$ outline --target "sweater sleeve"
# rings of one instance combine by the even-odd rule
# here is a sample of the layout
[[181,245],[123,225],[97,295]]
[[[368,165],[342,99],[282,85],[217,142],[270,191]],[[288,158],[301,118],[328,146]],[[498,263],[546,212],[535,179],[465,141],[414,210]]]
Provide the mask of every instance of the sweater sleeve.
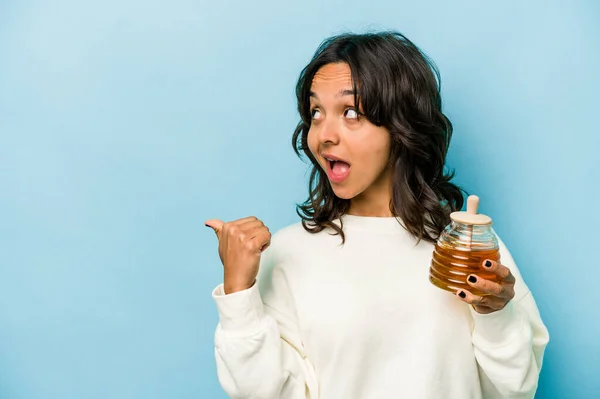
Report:
[[533,398],[537,388],[545,348],[549,340],[549,334],[541,318],[533,297],[523,280],[511,255],[501,240],[500,247],[501,263],[510,269],[516,279],[515,288],[515,297],[502,310],[487,314],[480,314],[471,307],[473,322],[472,340],[476,357],[478,364],[483,397],[487,399],[506,398]]
[[308,360],[303,348],[294,304],[284,270],[272,261],[272,245],[262,255],[259,275],[256,283],[247,290],[225,295],[221,283],[212,293],[218,309],[219,319],[215,334],[215,351],[218,379],[225,392],[233,399],[317,399],[317,382],[312,365]]

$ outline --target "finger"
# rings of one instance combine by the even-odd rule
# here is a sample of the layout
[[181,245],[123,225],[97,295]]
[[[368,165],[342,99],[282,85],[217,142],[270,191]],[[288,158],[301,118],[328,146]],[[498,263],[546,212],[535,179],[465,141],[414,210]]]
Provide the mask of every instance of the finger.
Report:
[[267,230],[263,230],[251,239],[251,241],[253,244],[254,248],[256,248],[259,252],[263,252],[264,251],[270,246],[271,240],[271,235],[269,231]]
[[483,263],[484,269],[493,273],[497,275],[507,283],[514,283],[515,279],[510,269],[503,265],[490,259],[486,259]]
[[247,238],[252,239],[264,233],[265,232],[270,233],[268,228],[261,224],[259,225],[254,227],[250,229],[244,231],[244,234]]
[[502,284],[491,281],[475,275],[470,275],[467,279],[467,283],[478,290],[494,296],[503,298],[512,299],[514,296],[514,287],[510,284]]
[[247,222],[257,221],[259,219],[254,216],[250,216],[240,219],[236,220],[231,222],[232,225],[241,225]]
[[476,307],[486,307],[495,310],[499,310],[503,308],[508,301],[506,299],[490,296],[480,296],[472,294],[470,291],[462,289],[456,292],[457,297],[464,302]]
[[264,252],[270,245],[271,241],[269,241],[271,240],[267,241],[267,243],[266,243],[261,247],[260,252]]
[[205,222],[205,226],[212,228],[216,235],[219,237],[225,223],[218,219],[212,219]]
[[242,223],[236,225],[241,231],[248,232],[255,229],[263,227],[265,227],[263,222],[260,220],[256,219],[254,220],[248,220]]

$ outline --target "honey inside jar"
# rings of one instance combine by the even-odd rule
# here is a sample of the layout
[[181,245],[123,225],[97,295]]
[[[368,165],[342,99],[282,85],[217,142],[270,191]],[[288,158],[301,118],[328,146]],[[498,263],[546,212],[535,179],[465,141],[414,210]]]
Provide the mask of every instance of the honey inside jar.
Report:
[[442,232],[436,243],[431,260],[429,278],[431,283],[441,289],[455,293],[460,290],[465,290],[480,296],[490,295],[471,286],[467,281],[468,277],[472,274],[482,279],[498,282],[500,278],[495,274],[490,272],[483,266],[483,262],[488,259],[496,262],[500,262],[498,239],[492,228],[492,221],[490,217],[482,214],[478,214],[479,198],[472,194],[467,200],[467,210],[463,212],[453,212],[450,216],[451,222]]
[[488,259],[499,262],[500,258],[498,249],[491,249],[473,250],[459,249],[438,243],[435,247],[431,262],[430,275],[429,280],[436,286],[442,289],[453,292],[464,289],[476,295],[485,296],[487,294],[476,289],[468,284],[466,280],[470,274],[474,274],[483,279],[494,281],[498,281],[498,275],[487,271],[482,265],[485,260]]

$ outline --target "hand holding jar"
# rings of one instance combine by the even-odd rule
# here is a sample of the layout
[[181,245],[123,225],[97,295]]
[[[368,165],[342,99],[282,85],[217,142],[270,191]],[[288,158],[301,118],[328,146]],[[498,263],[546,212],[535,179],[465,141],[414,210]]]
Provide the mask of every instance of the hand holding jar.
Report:
[[467,212],[452,212],[451,217],[452,221],[441,234],[434,249],[430,270],[430,281],[438,287],[454,293],[463,301],[472,305],[477,312],[485,314],[502,309],[514,296],[514,287],[515,279],[510,270],[500,263],[498,239],[492,228],[492,221],[490,217],[477,213],[479,198],[473,195],[467,199]]

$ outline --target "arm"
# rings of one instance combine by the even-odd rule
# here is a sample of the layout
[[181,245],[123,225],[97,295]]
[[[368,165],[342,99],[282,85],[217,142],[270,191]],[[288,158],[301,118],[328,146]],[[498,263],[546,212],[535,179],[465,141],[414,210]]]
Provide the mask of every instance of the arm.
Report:
[[537,388],[539,375],[542,365],[544,351],[549,339],[548,331],[542,321],[534,299],[523,280],[511,255],[505,245],[500,241],[501,263],[510,269],[516,280],[515,285],[515,297],[501,310],[488,314],[479,314],[471,307],[473,322],[472,340],[476,358],[478,363],[483,397],[487,399],[504,398],[533,398]]
[[[215,332],[215,353],[219,380],[224,390],[231,398],[274,399],[317,399],[317,383],[312,366],[306,358],[300,336],[294,304],[284,271],[272,263],[272,247],[263,253],[257,282],[249,289],[225,295],[222,284],[213,291],[213,297],[217,305],[220,321]],[[268,299],[268,305],[264,303],[263,297]]]

